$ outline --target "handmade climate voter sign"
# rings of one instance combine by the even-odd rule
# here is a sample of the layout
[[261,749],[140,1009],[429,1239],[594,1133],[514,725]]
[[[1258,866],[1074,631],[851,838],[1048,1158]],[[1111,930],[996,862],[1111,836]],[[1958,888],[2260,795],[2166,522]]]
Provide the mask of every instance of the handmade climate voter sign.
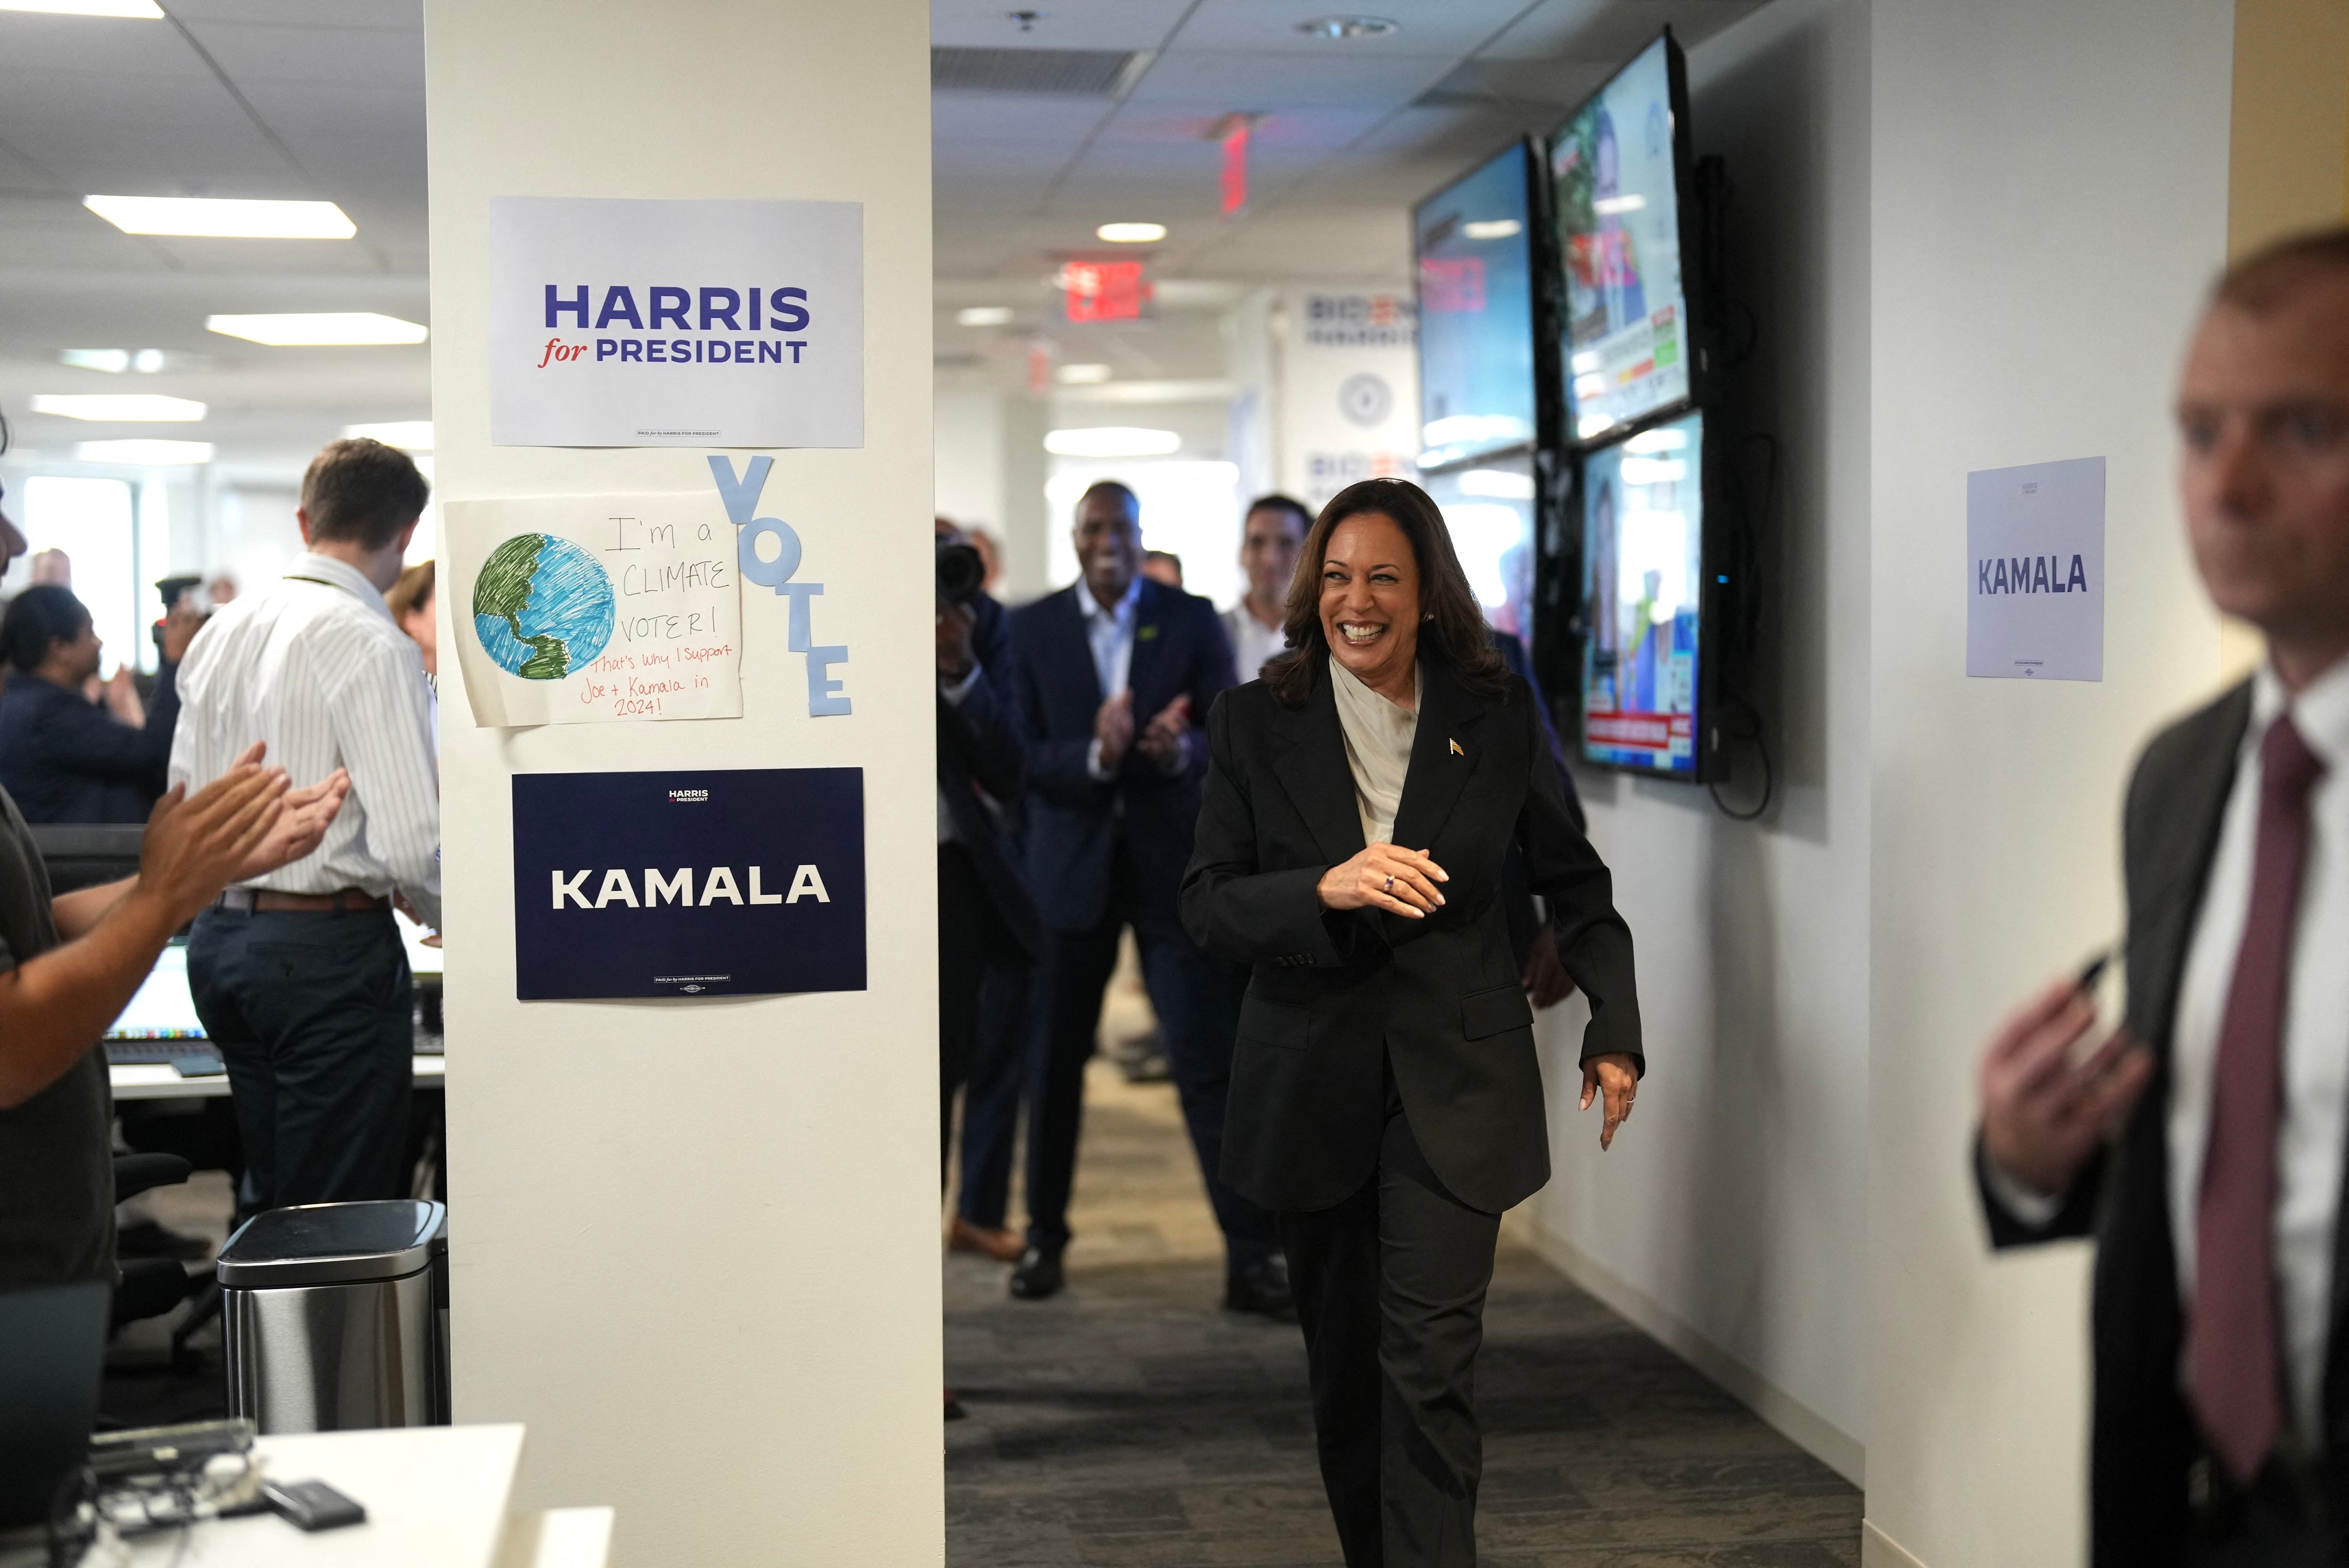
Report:
[[494,445],[854,448],[863,445],[862,204],[853,202],[509,197],[490,201],[491,433]]
[[737,531],[718,492],[610,497],[550,497],[449,502],[441,510],[450,562],[459,659],[475,723],[483,727],[740,717],[741,638]]
[[823,769],[518,774],[512,779],[517,998],[524,1001],[859,990],[866,988],[864,833],[861,769]]

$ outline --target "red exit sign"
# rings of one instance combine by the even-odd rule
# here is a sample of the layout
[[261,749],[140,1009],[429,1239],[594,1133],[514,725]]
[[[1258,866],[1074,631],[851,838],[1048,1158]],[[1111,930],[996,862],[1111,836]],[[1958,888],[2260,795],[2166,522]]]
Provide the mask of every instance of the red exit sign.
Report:
[[1152,291],[1144,280],[1143,262],[1071,262],[1063,267],[1061,274],[1067,320],[1072,322],[1095,322],[1138,318]]

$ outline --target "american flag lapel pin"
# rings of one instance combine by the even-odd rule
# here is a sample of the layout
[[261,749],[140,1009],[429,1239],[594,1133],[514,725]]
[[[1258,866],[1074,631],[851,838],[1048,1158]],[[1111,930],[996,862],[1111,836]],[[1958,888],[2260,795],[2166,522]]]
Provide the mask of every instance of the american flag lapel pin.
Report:
[[1451,754],[1464,757],[1464,750],[1454,738],[1448,742]]

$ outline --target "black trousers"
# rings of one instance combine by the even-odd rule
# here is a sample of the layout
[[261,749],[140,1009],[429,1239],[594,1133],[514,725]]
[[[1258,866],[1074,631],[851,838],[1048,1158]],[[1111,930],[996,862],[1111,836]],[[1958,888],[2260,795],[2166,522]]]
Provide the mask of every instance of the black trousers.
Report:
[[1475,1562],[1474,1515],[1481,1469],[1481,1438],[1473,1405],[1475,1359],[1481,1344],[1483,1309],[1494,1265],[1500,1217],[1469,1208],[1448,1192],[1428,1166],[1391,1088],[1379,1165],[1365,1185],[1333,1209],[1279,1213],[1278,1224],[1307,1344],[1320,1467],[1348,1568],[1464,1568]]
[[970,1075],[978,1026],[982,985],[991,966],[1015,961],[1019,954],[1017,942],[1006,927],[969,853],[959,843],[941,842],[937,852],[939,1047],[942,1185],[952,1144],[955,1099]]
[[1157,1019],[1188,1132],[1233,1270],[1250,1267],[1270,1256],[1278,1241],[1270,1214],[1222,1182],[1219,1169],[1234,1039],[1228,967],[1201,952],[1182,930],[1172,899],[1151,901],[1138,895],[1128,855],[1121,845],[1104,920],[1089,932],[1050,934],[1040,1026],[1031,1043],[1029,1065],[1026,1188],[1031,1245],[1051,1252],[1065,1247],[1072,1235],[1066,1222],[1081,1123],[1083,1071],[1096,1047],[1103,995],[1115,966],[1121,932],[1130,924],[1134,931],[1146,987]]
[[408,1184],[402,1164],[410,1109],[413,1047],[412,977],[393,918],[388,910],[323,913],[241,913],[214,908],[199,916],[191,937],[188,967],[195,1008],[226,1064],[245,1161],[239,1212],[316,1202],[404,1197]]
[[1033,1027],[1032,1005],[1038,992],[1031,966],[989,965],[980,985],[978,1016],[971,1039],[968,1072],[964,1088],[957,1211],[961,1219],[975,1227],[992,1230],[1005,1227],[1025,1071],[1026,1048]]

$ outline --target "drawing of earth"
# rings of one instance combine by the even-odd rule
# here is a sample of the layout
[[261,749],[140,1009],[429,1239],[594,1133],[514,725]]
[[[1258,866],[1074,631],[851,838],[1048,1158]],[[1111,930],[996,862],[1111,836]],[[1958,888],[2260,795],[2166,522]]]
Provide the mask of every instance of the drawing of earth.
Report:
[[613,587],[605,572],[585,549],[569,540],[535,532],[517,535],[501,543],[490,555],[477,579],[471,605],[479,643],[502,669],[525,679],[555,681],[585,667],[599,656],[614,630],[616,609]]

